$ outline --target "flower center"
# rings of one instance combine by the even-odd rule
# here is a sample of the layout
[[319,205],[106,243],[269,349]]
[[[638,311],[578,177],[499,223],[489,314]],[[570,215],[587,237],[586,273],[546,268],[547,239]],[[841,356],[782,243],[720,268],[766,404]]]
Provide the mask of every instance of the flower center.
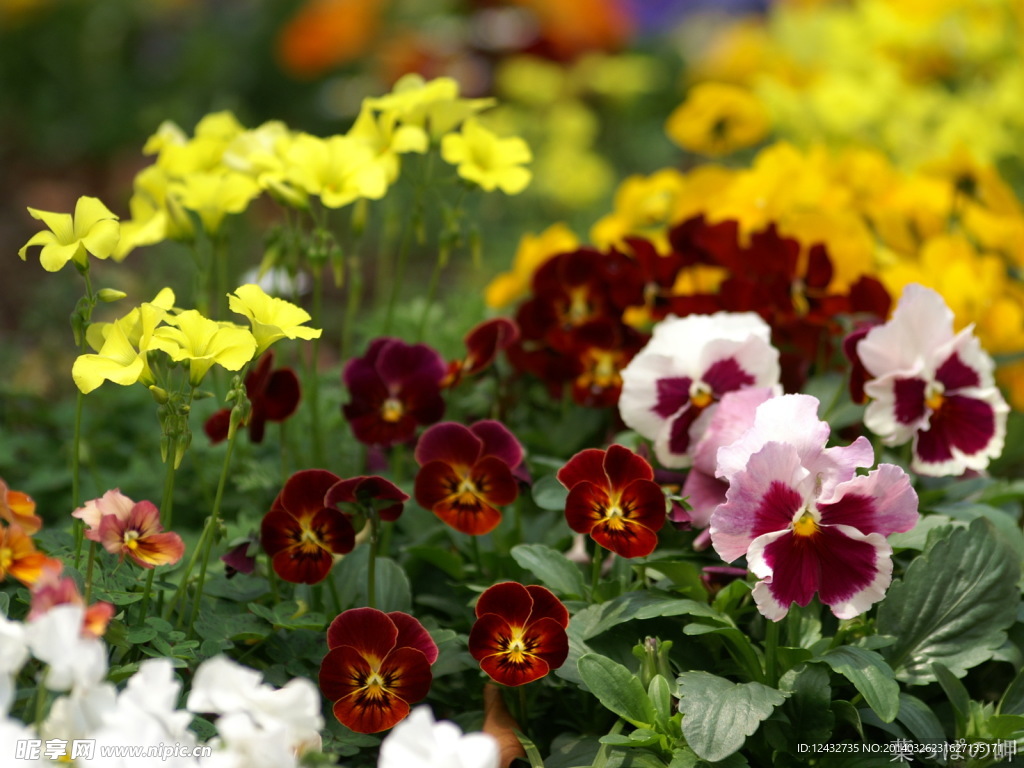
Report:
[[691,385],[689,395],[691,404],[696,408],[701,409],[708,407],[714,400],[714,396],[709,386],[700,381],[696,381]]
[[512,638],[503,638],[502,650],[506,657],[506,663],[517,665],[521,665],[527,662],[527,657],[531,655],[536,645],[535,641],[524,636],[524,627],[513,628]]
[[811,536],[819,530],[818,524],[810,510],[806,510],[793,524],[793,531],[795,535],[806,537]]
[[942,407],[944,400],[944,386],[939,382],[932,382],[927,387],[925,393],[925,398],[924,402],[927,408],[933,412],[938,410]]
[[123,541],[125,547],[131,551],[135,551],[138,547],[139,532],[135,530],[129,530],[124,534]]
[[396,398],[392,397],[385,400],[381,407],[381,416],[383,420],[390,423],[394,423],[400,420],[404,413],[404,407],[401,401]]

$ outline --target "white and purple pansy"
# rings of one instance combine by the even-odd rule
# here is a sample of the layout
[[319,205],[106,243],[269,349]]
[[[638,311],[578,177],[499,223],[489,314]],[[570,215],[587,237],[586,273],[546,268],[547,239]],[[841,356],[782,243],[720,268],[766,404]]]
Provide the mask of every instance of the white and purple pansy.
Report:
[[778,387],[780,373],[778,351],[770,344],[770,328],[757,314],[720,312],[712,315],[690,315],[682,318],[670,317],[655,326],[652,338],[622,372],[623,385],[618,407],[624,422],[641,435],[653,441],[656,455],[662,465],[669,468],[681,468],[691,465],[694,447],[708,425],[715,405],[724,394],[750,387]]
[[917,284],[907,285],[890,321],[869,331],[856,346],[857,355],[866,372],[865,394],[872,399],[865,412],[865,425],[888,445],[901,445],[913,439],[912,469],[921,474],[933,476],[959,475],[968,470],[982,470],[1002,452],[1009,408],[994,382],[992,359],[983,351],[971,325],[954,334],[954,315],[937,292]]
[[757,408],[753,425],[738,441],[719,450],[719,476],[728,483],[726,502],[715,509],[710,519],[710,536],[715,550],[729,563],[746,555],[748,568],[761,580],[752,591],[759,610],[767,618],[776,622],[786,615],[792,603],[805,607],[815,594],[842,620],[859,615],[883,597],[892,579],[892,550],[885,537],[910,530],[918,520],[918,501],[907,474],[896,465],[882,464],[866,475],[856,475],[856,470],[873,464],[873,451],[863,436],[849,446],[825,448],[831,429],[817,417],[818,399],[805,395],[787,395],[770,399]]

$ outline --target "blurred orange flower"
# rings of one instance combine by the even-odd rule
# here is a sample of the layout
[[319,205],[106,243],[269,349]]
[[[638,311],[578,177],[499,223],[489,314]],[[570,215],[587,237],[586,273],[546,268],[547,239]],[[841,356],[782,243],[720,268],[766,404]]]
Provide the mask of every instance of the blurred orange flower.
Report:
[[386,0],[308,0],[280,32],[277,47],[278,59],[288,73],[299,78],[314,78],[339,65],[355,59],[364,54],[377,33]]

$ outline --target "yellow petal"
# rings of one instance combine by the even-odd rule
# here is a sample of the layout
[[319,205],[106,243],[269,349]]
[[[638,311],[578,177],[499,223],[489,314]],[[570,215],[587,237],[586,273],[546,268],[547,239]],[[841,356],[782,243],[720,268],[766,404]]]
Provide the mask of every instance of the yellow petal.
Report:
[[57,241],[63,244],[68,244],[74,240],[74,229],[73,220],[70,214],[62,213],[55,213],[29,208],[27,209],[32,217],[42,221],[52,230],[56,237]]
[[44,269],[51,272],[59,271],[68,262],[75,258],[80,250],[84,253],[84,248],[80,242],[73,242],[67,245],[62,245],[55,242],[43,247],[40,254],[40,262]]
[[118,222],[113,220],[102,220],[93,225],[81,241],[87,251],[97,258],[106,259],[113,253],[117,246],[120,238],[120,226]]
[[56,242],[55,236],[52,231],[41,231],[32,236],[28,242],[18,251],[19,255],[22,260],[26,259],[28,248],[37,245],[44,246]]
[[88,196],[82,196],[77,200],[74,216],[74,229],[76,238],[84,238],[97,223],[106,220],[115,220],[119,217],[114,214],[97,198]]

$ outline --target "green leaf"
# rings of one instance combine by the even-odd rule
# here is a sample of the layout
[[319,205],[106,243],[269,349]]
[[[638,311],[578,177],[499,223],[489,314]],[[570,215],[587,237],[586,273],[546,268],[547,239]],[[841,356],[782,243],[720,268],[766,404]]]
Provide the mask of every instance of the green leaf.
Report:
[[579,673],[582,680],[604,707],[638,727],[650,728],[656,720],[654,709],[638,677],[626,667],[603,656],[591,653],[581,657],[577,663]]
[[1017,675],[1007,688],[1000,700],[999,705],[997,710],[1000,715],[1024,715],[1024,668]]
[[699,623],[689,623],[684,628],[684,635],[701,635],[714,634],[724,638],[730,654],[751,679],[762,682],[765,680],[761,655],[751,642],[746,633],[734,627],[717,627]]
[[785,673],[780,680],[780,690],[790,693],[782,711],[788,716],[792,726],[788,734],[790,745],[803,744],[822,743],[828,740],[834,727],[835,717],[829,707],[831,700],[831,688],[828,671],[824,667],[814,664],[805,664],[794,668]]
[[905,693],[900,693],[900,708],[896,720],[902,724],[909,733],[919,744],[939,744],[948,740],[942,725],[930,707],[918,698]]
[[442,571],[451,578],[461,581],[465,576],[465,569],[463,561],[458,553],[435,546],[420,545],[407,547],[405,551],[412,556],[419,558],[429,563]]
[[542,477],[532,485],[532,495],[535,504],[542,509],[556,511],[564,511],[569,490],[559,482],[553,473]]
[[140,644],[148,642],[157,636],[157,630],[152,627],[142,627],[130,630],[125,635],[125,639],[132,644]]
[[852,683],[881,720],[888,723],[894,721],[899,709],[899,686],[893,678],[893,671],[881,656],[876,652],[854,646],[842,646],[826,652],[816,659],[829,665],[835,672],[844,676]]
[[954,711],[956,722],[956,737],[966,736],[966,728],[970,713],[971,705],[970,695],[961,681],[944,665],[937,662],[931,665],[932,671],[951,704]]
[[837,720],[844,722],[853,727],[862,741],[864,741],[865,737],[862,720],[859,711],[851,702],[843,700],[836,700],[831,703],[830,708],[835,715]]
[[541,583],[564,596],[582,598],[586,592],[585,582],[580,568],[561,553],[543,544],[521,544],[512,548],[511,555],[521,567],[535,576]]
[[673,714],[671,692],[668,680],[661,673],[653,676],[648,687],[648,696],[655,713],[655,723],[663,734],[668,732],[668,722]]
[[786,698],[787,694],[758,683],[736,683],[706,672],[683,672],[678,679],[681,698],[680,708],[683,713],[682,730],[688,744],[699,757],[711,761],[721,760],[738,751],[744,743]]
[[625,593],[599,606],[599,617],[584,638],[594,637],[623,623],[640,619],[647,619],[670,616],[691,615],[709,619],[722,624],[731,626],[732,622],[729,618],[719,613],[706,604],[693,600],[669,596],[660,596],[648,591],[638,591]]
[[886,598],[880,605],[877,622],[878,632],[896,637],[898,641],[884,650],[898,678],[912,684],[924,684],[936,680],[931,664],[941,662],[957,677],[990,658],[1006,639],[1005,629],[1013,623],[1020,600],[1016,585],[1020,575],[1020,567],[1010,548],[1001,542],[990,522],[979,517],[966,529],[956,529],[911,562],[903,579],[893,583]]
[[[393,559],[378,556],[375,569],[376,587],[376,608],[385,612],[395,611],[410,612],[412,603],[410,582],[405,572]],[[343,558],[329,578],[334,578],[340,594],[347,603],[347,607],[354,605],[367,605],[368,586],[367,582],[369,547],[362,546]]]

